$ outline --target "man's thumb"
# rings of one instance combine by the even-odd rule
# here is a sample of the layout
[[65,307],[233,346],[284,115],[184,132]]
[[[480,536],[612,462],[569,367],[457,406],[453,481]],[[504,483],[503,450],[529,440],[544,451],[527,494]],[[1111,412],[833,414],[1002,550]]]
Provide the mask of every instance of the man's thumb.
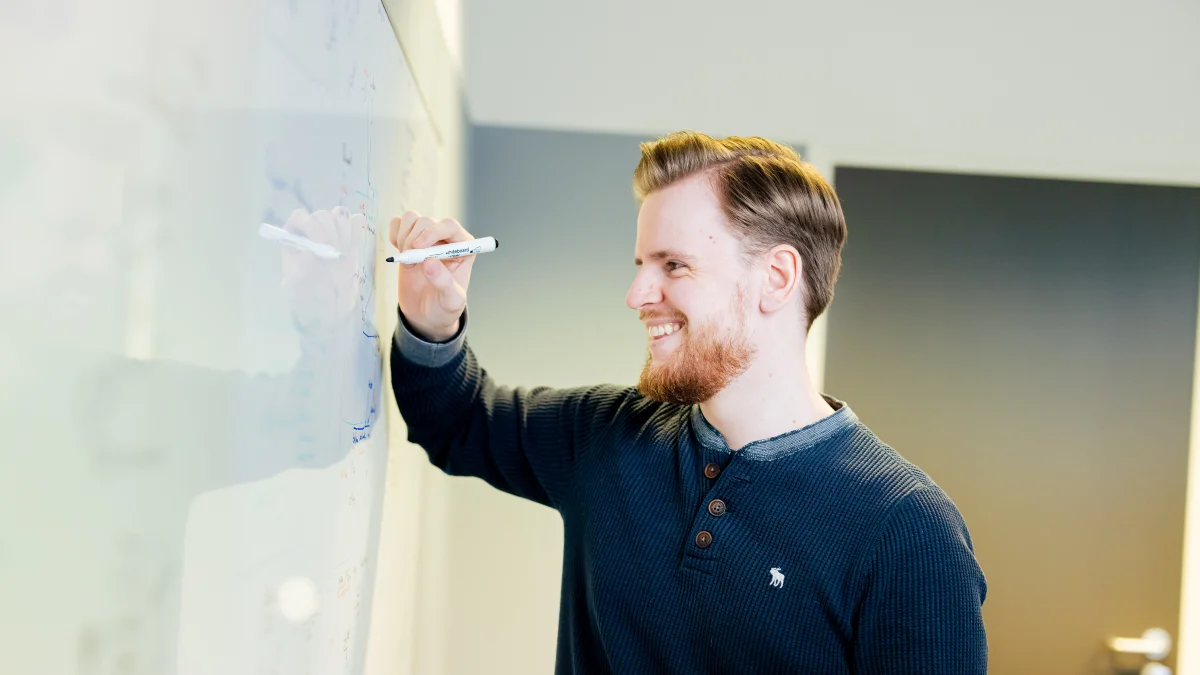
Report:
[[440,259],[428,258],[423,262],[423,272],[432,285],[436,288],[445,306],[448,302],[452,304],[457,302],[456,283],[453,276]]

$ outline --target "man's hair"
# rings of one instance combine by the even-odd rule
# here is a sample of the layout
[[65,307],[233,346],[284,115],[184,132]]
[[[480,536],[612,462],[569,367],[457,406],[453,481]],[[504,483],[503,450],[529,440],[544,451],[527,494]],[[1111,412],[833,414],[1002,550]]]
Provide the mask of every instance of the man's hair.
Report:
[[730,137],[718,139],[693,131],[680,131],[641,145],[642,158],[634,172],[634,193],[639,205],[652,192],[698,173],[708,173],[733,233],[741,239],[741,258],[746,264],[776,245],[787,244],[796,247],[802,262],[806,331],[831,302],[841,263],[841,250],[848,233],[840,203],[832,187],[813,166],[803,161],[792,148],[760,137]]

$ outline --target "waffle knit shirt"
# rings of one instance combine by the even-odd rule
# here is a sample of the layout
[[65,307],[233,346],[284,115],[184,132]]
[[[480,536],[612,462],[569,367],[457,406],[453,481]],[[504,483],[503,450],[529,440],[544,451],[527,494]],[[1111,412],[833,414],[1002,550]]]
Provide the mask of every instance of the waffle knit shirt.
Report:
[[732,450],[696,405],[663,404],[643,397],[635,387],[605,384],[562,389],[507,387],[493,381],[467,344],[465,314],[457,336],[441,344],[418,339],[401,316],[391,349],[391,381],[410,441],[422,447],[432,463],[449,475],[476,477],[505,492],[556,509],[563,520],[564,542],[556,674],[657,673],[971,674],[987,672],[987,645],[982,612],[987,587],[962,516],[947,494],[923,472],[874,435],[844,402],[825,396],[836,412],[812,424]]

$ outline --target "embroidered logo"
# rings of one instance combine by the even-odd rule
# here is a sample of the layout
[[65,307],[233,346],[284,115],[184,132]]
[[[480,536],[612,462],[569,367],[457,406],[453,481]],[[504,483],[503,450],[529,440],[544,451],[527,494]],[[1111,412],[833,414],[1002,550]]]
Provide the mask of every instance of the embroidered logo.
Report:
[[775,567],[770,569],[771,579],[770,585],[774,587],[782,587],[784,583],[785,577],[781,572],[779,567]]

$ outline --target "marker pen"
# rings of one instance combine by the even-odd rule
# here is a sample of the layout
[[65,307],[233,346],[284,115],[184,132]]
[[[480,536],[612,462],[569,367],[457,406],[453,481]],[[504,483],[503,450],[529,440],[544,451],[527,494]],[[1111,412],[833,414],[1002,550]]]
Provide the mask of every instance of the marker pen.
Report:
[[398,256],[387,257],[386,262],[394,262],[404,264],[417,264],[422,262],[427,258],[436,258],[443,259],[461,257],[469,255],[494,251],[498,246],[498,241],[493,237],[489,236],[459,242],[455,242],[419,249],[412,249],[401,252]]

